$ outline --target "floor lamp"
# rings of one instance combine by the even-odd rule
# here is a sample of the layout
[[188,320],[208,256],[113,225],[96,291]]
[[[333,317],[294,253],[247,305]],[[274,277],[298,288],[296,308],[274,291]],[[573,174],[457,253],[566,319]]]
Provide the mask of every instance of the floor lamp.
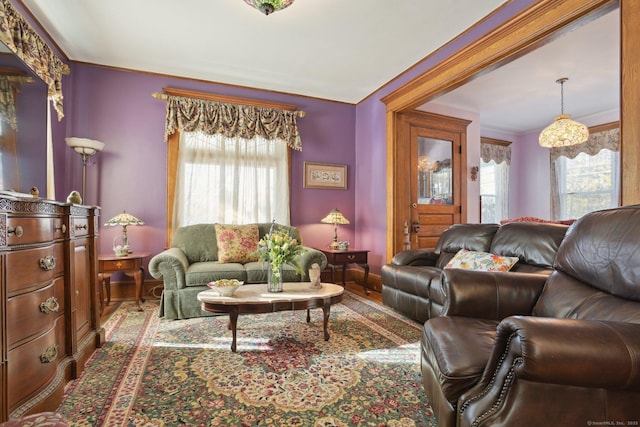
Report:
[[99,141],[86,138],[73,137],[69,137],[64,139],[68,146],[81,155],[82,159],[82,199],[86,201],[86,167],[89,163],[89,158],[97,152],[102,151],[105,144]]

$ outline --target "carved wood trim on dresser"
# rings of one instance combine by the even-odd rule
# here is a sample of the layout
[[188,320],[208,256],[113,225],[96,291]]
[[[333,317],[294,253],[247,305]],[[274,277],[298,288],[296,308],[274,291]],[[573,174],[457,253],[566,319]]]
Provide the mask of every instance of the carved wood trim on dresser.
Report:
[[55,410],[60,403],[66,383],[80,374],[88,357],[102,344],[104,335],[98,318],[99,308],[97,297],[97,229],[99,208],[66,204],[42,199],[21,198],[0,195],[0,421],[32,413]]

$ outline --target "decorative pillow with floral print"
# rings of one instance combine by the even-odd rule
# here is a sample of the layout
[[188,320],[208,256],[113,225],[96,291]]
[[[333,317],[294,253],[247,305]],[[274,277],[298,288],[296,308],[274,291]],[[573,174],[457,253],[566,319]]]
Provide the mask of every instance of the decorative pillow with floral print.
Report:
[[218,251],[218,262],[227,263],[233,262],[238,263],[244,263],[257,261],[258,257],[253,253],[256,252],[259,239],[259,230],[257,224],[239,225],[215,224],[215,228]]
[[465,250],[467,249],[460,249],[457,253],[444,268],[455,268],[485,271],[508,271],[518,262],[519,258],[515,257],[502,256],[484,252]]

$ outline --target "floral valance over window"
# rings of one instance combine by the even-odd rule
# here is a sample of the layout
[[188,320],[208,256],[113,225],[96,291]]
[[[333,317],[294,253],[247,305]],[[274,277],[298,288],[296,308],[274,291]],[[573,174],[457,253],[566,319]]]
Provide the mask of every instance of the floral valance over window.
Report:
[[550,150],[551,162],[562,156],[572,159],[582,152],[592,156],[597,154],[603,149],[608,149],[615,152],[620,152],[620,128],[617,127],[612,129],[591,133],[588,140],[584,143],[571,146],[552,148]]
[[166,139],[177,130],[179,131],[194,132],[199,131],[210,135],[221,134],[227,137],[238,137],[249,139],[258,136],[269,140],[278,139],[285,141],[290,148],[301,151],[302,147],[296,121],[297,116],[304,114],[299,111],[292,111],[249,105],[221,102],[211,100],[161,94],[154,94],[155,97],[166,100],[167,109],[165,135]]
[[63,100],[61,83],[63,74],[69,74],[69,67],[60,60],[41,37],[33,30],[25,19],[13,7],[8,0],[0,0],[0,40],[26,64],[37,75],[48,85],[48,96],[53,102],[54,107],[57,111],[59,120],[63,119]]
[[511,148],[508,146],[498,144],[488,143],[481,143],[481,158],[485,163],[489,163],[492,159],[497,164],[504,162],[508,165],[510,165],[511,159]]

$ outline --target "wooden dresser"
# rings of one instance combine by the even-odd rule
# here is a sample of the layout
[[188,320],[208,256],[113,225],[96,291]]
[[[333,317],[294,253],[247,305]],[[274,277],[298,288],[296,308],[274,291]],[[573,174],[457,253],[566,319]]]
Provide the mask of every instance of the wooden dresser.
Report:
[[97,252],[98,208],[67,204],[39,199],[0,196],[0,346],[1,352],[0,387],[0,421],[36,412],[55,410],[60,403],[66,383],[80,374],[87,359],[104,340],[104,333],[100,327],[97,279]]

